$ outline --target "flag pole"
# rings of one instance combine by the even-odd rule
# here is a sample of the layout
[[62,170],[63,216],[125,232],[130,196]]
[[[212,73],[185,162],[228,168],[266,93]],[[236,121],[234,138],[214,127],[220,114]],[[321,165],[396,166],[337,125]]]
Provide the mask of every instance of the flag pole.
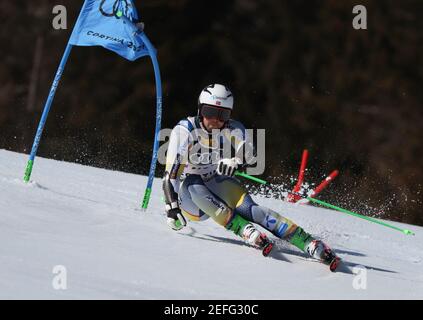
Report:
[[42,135],[52,103],[60,81],[62,75],[70,54],[72,47],[72,45],[68,42],[55,76],[46,102],[44,108],[33,143],[29,159],[25,171],[24,180],[26,183],[30,181],[33,166]]
[[289,202],[295,202],[299,200],[300,198],[295,194],[300,191],[302,184],[303,186],[305,172],[308,159],[308,151],[306,148],[303,152],[297,183],[291,193],[290,192],[287,198],[288,203]]
[[152,191],[152,186],[154,178],[158,155],[159,143],[159,139],[161,127],[162,109],[162,92],[161,77],[160,70],[155,48],[154,47],[144,32],[144,25],[142,22],[134,23],[125,16],[120,14],[120,17],[130,25],[134,30],[134,32],[140,35],[142,41],[147,49],[147,50],[152,62],[154,70],[156,89],[156,117],[155,132],[153,150],[149,173],[148,181],[141,206],[142,211],[146,211],[148,206]]
[[156,122],[154,142],[153,151],[148,180],[142,203],[142,210],[146,211],[150,199],[157,161],[159,144],[159,136],[161,127],[162,109],[162,93],[161,78],[158,60],[153,46],[143,31],[140,35],[145,45],[146,46],[153,65],[155,77],[156,87]]
[[[54,79],[47,99],[44,108],[33,143],[29,159],[26,168],[24,178],[24,180],[27,184],[30,180],[35,159],[37,153],[41,138],[47,119],[51,106],[55,96],[56,91],[62,76],[73,46],[70,42],[70,37],[58,68]],[[76,21],[78,22],[80,18],[87,3],[85,0],[84,3]]]

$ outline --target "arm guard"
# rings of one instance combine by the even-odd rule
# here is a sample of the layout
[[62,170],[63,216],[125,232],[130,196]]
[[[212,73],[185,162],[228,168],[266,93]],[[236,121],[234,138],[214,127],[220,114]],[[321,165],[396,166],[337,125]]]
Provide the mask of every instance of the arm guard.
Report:
[[169,172],[167,171],[166,170],[163,180],[163,185],[162,185],[164,193],[165,201],[166,207],[165,205],[166,212],[168,212],[173,209],[179,208],[178,199],[178,194],[175,192],[174,187],[171,181]]

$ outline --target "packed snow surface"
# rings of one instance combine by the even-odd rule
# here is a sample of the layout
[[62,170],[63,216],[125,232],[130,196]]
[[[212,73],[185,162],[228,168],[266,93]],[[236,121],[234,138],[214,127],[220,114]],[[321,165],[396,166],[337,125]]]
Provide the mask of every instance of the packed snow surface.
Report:
[[147,212],[140,211],[139,207],[147,181],[147,177],[40,158],[36,159],[31,183],[25,184],[22,179],[27,160],[27,155],[0,150],[0,299],[423,299],[423,228],[394,222],[387,223],[416,232],[414,237],[394,230],[334,211],[306,205],[297,205],[273,199],[254,197],[257,202],[278,211],[332,246],[344,262],[338,273],[331,273],[326,266],[308,259],[295,248],[280,242],[270,257],[264,258],[259,251],[246,245],[235,235],[210,220],[202,222],[189,222],[188,226],[177,233],[167,226],[161,198],[161,180],[155,179],[151,200]]

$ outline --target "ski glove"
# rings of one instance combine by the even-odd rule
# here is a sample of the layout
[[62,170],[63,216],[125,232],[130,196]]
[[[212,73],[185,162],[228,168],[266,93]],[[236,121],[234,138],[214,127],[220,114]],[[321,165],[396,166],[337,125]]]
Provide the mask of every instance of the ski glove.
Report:
[[223,159],[219,160],[217,168],[217,174],[222,175],[224,175],[232,177],[234,174],[236,170],[241,163],[241,162],[238,158],[234,157],[235,158],[227,159]]
[[179,208],[173,208],[167,211],[167,224],[174,230],[179,230],[183,228],[183,227],[187,225],[187,223]]

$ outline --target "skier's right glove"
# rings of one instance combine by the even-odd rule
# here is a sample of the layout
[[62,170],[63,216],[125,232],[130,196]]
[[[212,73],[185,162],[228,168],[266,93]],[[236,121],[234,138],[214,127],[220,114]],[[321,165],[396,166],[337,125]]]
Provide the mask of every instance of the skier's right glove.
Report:
[[181,212],[180,208],[173,208],[171,209],[166,211],[167,213],[167,224],[174,230],[179,230],[183,228],[183,227],[187,225],[187,223],[184,217]]

